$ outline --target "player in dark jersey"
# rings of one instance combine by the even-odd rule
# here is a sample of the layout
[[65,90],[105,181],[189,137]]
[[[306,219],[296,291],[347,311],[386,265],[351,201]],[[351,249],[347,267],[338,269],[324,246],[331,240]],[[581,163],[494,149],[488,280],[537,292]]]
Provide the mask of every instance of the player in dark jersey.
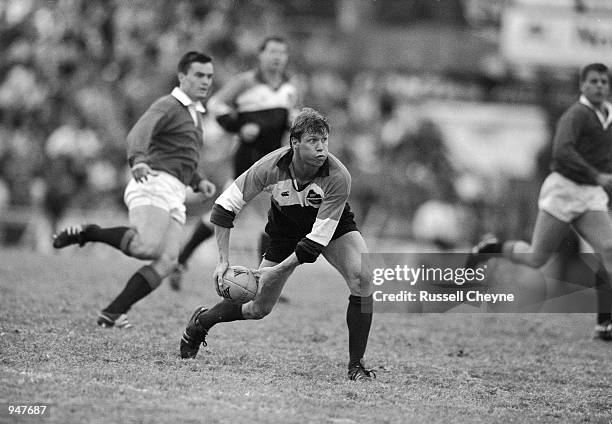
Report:
[[203,147],[203,140],[201,115],[204,111],[203,103],[209,91],[213,76],[213,65],[210,56],[197,52],[187,52],[178,63],[178,75],[179,85],[170,94],[155,101],[137,122],[127,136],[128,156],[132,177],[125,191],[124,199],[129,211],[130,227],[102,228],[94,224],[67,228],[54,236],[53,246],[60,249],[73,244],[82,246],[88,242],[102,242],[122,251],[129,256],[153,262],[141,268],[130,278],[124,289],[99,315],[97,322],[102,327],[130,328],[126,313],[132,305],[158,287],[161,281],[176,267],[185,216],[185,194],[188,186],[210,197],[215,193],[215,185],[197,173],[200,152]]
[[[608,197],[606,190],[612,190],[612,105],[607,100],[610,90],[609,73],[606,65],[595,63],[584,67],[580,74],[580,84],[581,96],[578,102],[569,107],[559,120],[554,139],[551,173],[542,184],[538,202],[539,209],[531,243],[520,241],[510,241],[502,242],[493,237],[482,240],[469,258],[468,265],[473,266],[490,253],[500,253],[513,261],[537,268],[545,264],[571,228],[593,247],[594,251],[601,254],[608,277],[612,269],[612,222],[608,213]],[[611,301],[607,290],[598,290],[598,314],[594,337],[612,341]]]
[[[288,59],[288,46],[284,39],[276,36],[266,38],[260,46],[258,67],[238,75],[232,79],[208,101],[208,108],[225,130],[238,136],[239,145],[234,157],[234,178],[236,178],[262,157],[281,146],[291,122],[297,102],[297,90],[285,70]],[[208,221],[209,217],[206,213],[181,251],[178,265],[170,277],[170,284],[175,290],[179,290],[187,262],[196,248],[204,241],[212,236],[214,230]],[[260,254],[263,255],[268,239],[263,232],[260,241]],[[265,211],[265,205],[260,207],[262,217]]]
[[194,312],[181,339],[180,349],[182,358],[194,358],[211,327],[217,323],[246,319],[260,319],[269,314],[279,298],[287,280],[295,268],[304,263],[313,263],[321,253],[337,269],[347,282],[350,292],[346,318],[349,331],[349,379],[357,380],[374,378],[374,373],[364,367],[363,360],[372,318],[372,285],[369,264],[362,264],[361,253],[367,253],[367,246],[358,230],[347,202],[351,183],[350,174],[336,157],[328,153],[328,141],[329,125],[324,117],[312,109],[303,109],[294,122],[290,132],[290,146],[281,148],[267,155],[252,166],[218,197],[214,205],[211,220],[214,225],[219,255],[219,261],[214,273],[215,286],[219,294],[219,282],[229,265],[229,246],[230,230],[235,217],[247,202],[263,191],[271,194],[271,202],[266,229],[270,242],[260,267],[255,272],[259,279],[259,290],[254,300],[244,305],[235,305],[224,299],[209,309],[201,307]]

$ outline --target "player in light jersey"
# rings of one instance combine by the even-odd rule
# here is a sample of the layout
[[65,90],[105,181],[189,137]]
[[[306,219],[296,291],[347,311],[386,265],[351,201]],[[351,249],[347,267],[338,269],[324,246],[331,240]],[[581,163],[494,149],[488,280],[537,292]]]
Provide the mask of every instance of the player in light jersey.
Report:
[[351,380],[373,379],[374,373],[364,367],[363,360],[372,319],[372,285],[369,264],[362,264],[362,253],[367,253],[367,246],[358,230],[347,202],[351,184],[350,174],[338,159],[328,152],[328,140],[329,126],[325,117],[312,109],[305,108],[295,119],[290,132],[290,146],[278,149],[257,162],[238,178],[215,202],[211,218],[214,225],[219,255],[219,261],[214,273],[215,288],[219,292],[218,284],[229,265],[229,241],[233,220],[247,202],[263,191],[271,194],[271,204],[265,229],[270,238],[270,243],[259,269],[254,272],[259,279],[259,290],[254,300],[244,305],[234,305],[224,299],[209,309],[201,307],[194,312],[182,337],[180,349],[182,358],[194,358],[211,327],[217,323],[246,319],[260,319],[269,314],[279,298],[286,281],[297,266],[315,261],[320,254],[345,277],[350,293],[346,317],[349,333],[349,354],[348,375]]
[[492,253],[503,253],[504,258],[536,268],[543,266],[558,248],[570,229],[574,231],[591,245],[596,252],[601,254],[605,270],[597,271],[600,288],[598,292],[598,312],[594,337],[605,340],[612,340],[611,304],[609,284],[612,268],[612,222],[608,213],[608,191],[612,190],[612,104],[607,101],[610,90],[609,72],[605,64],[593,63],[584,67],[580,74],[580,99],[566,110],[558,122],[554,139],[551,173],[542,184],[538,202],[539,209],[531,243],[520,241],[500,241],[493,237],[484,238],[475,248],[466,265],[472,267]]

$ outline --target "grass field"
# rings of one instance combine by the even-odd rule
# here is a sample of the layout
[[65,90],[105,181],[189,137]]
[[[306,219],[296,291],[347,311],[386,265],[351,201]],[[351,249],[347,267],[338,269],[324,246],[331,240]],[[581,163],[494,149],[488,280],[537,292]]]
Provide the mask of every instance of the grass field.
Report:
[[[347,339],[345,316],[348,292],[339,275],[322,261],[300,268],[285,290],[291,302],[280,305],[263,321],[231,323],[214,327],[208,338],[209,346],[194,360],[180,360],[177,343],[191,311],[200,304],[213,304],[217,299],[208,280],[214,263],[200,255],[187,275],[184,290],[176,294],[166,284],[134,307],[129,315],[136,328],[128,330],[99,329],[95,324],[95,313],[123,288],[126,278],[142,264],[100,245],[82,249],[70,248],[57,255],[42,255],[23,250],[0,250],[0,403],[52,403],[51,416],[23,422],[76,423],[405,423],[612,422],[612,345],[590,339],[594,319],[593,315],[433,314],[376,314],[367,353],[367,364],[377,369],[378,380],[367,384],[346,381]],[[2,410],[0,422],[19,422]]]

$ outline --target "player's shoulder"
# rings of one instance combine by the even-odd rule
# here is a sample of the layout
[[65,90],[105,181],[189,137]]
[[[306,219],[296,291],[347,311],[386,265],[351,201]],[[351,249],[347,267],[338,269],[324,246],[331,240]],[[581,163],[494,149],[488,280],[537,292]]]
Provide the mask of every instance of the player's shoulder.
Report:
[[586,105],[580,102],[575,102],[566,109],[562,116],[566,118],[572,118],[589,116],[592,112],[590,108]]
[[278,168],[279,163],[286,158],[290,161],[289,155],[291,150],[291,146],[283,146],[267,154],[257,161],[253,166],[256,167],[268,169],[273,169]]
[[176,107],[180,105],[180,103],[177,99],[170,94],[160,97],[152,103],[149,109],[156,110],[169,111],[173,109],[179,109]]
[[243,88],[255,85],[258,82],[257,79],[256,71],[251,69],[240,73],[236,75],[228,81],[228,85],[235,87],[239,87]]
[[255,174],[260,176],[265,175],[273,175],[280,176],[280,171],[283,166],[284,161],[291,160],[288,156],[291,149],[289,146],[284,146],[267,154],[258,160],[249,168],[248,173]]

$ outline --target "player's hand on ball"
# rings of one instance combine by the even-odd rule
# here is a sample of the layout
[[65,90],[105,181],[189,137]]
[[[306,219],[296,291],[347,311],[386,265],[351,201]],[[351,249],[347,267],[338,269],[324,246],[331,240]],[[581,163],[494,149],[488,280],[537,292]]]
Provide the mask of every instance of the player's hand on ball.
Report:
[[223,275],[224,275],[229,267],[229,263],[227,262],[218,262],[213,275],[213,279],[215,288],[216,291],[219,296],[222,296],[221,292],[220,285],[222,282]]
[[211,182],[212,181],[206,179],[202,179],[198,184],[198,188],[199,190],[207,199],[213,196],[216,192],[216,188],[215,184]]
[[255,123],[245,123],[240,129],[240,136],[243,141],[248,142],[253,142],[260,133],[260,126]]
[[145,163],[138,163],[131,168],[132,175],[136,182],[141,183],[147,180],[148,176],[157,176],[158,172],[153,170]]

